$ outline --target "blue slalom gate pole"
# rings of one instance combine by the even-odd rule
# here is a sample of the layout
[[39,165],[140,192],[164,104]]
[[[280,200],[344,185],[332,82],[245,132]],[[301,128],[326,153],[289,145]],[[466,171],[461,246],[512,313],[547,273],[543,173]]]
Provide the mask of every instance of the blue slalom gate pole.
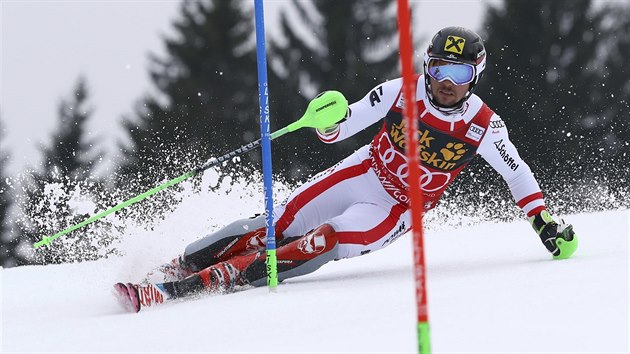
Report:
[[257,59],[259,95],[260,115],[263,170],[263,176],[265,199],[266,223],[266,249],[267,285],[271,291],[275,291],[278,283],[276,249],[276,242],[273,224],[273,194],[272,171],[271,142],[269,104],[265,37],[263,0],[254,0],[255,12]]

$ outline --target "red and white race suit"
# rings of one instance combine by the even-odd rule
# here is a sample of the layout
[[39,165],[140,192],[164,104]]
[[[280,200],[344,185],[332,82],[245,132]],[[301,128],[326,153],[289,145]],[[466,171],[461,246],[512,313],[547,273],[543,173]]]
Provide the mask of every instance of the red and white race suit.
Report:
[[[396,79],[377,86],[359,101],[350,105],[350,115],[335,128],[317,135],[324,143],[336,143],[383,119],[382,128],[371,142],[334,166],[320,173],[292,193],[288,200],[274,211],[276,230],[286,237],[303,235],[322,224],[330,224],[337,234],[339,245],[337,258],[353,257],[384,247],[410,229],[410,214],[408,210],[408,166],[405,154],[405,123],[403,117],[402,79]],[[423,78],[419,77],[416,91],[417,111],[419,115],[418,144],[421,174],[420,183],[425,203],[425,212],[433,208],[446,188],[477,154],[481,155],[506,181],[519,207],[530,217],[545,208],[543,196],[530,168],[521,158],[509,138],[505,123],[474,93],[466,102],[461,113],[446,115],[435,109],[428,101]]]

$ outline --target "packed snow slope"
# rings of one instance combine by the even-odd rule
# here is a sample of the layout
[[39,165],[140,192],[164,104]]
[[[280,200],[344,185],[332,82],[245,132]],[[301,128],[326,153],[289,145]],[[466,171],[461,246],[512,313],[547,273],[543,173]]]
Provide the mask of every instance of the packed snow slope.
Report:
[[[177,253],[190,240],[183,238],[169,244],[170,250],[156,246],[165,243],[158,235],[166,230],[147,231],[157,239],[126,246],[126,255],[92,262],[59,265],[18,267],[2,271],[2,352],[113,353],[131,352],[158,353],[168,352],[267,353],[340,352],[369,353],[412,353],[416,350],[414,286],[412,272],[411,235],[407,235],[383,250],[361,257],[329,263],[315,273],[285,281],[274,294],[262,287],[225,295],[209,295],[146,309],[137,314],[124,313],[111,294],[111,285],[118,281],[136,281],[157,258]],[[453,230],[430,231],[425,234],[429,309],[433,353],[629,353],[628,307],[629,297],[628,251],[629,219],[628,209],[566,216],[579,235],[580,247],[572,260],[552,261],[526,221],[500,224],[487,223]],[[180,224],[179,232],[186,232],[190,225]]]

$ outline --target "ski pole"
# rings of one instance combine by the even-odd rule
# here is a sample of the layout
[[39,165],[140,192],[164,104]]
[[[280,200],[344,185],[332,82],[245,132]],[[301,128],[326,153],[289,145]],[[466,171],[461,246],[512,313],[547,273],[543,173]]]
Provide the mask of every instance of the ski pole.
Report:
[[[240,147],[221,156],[212,158],[202,165],[180,176],[166,182],[139,195],[122,202],[111,208],[97,214],[81,222],[56,233],[51,236],[45,236],[33,245],[36,248],[46,245],[50,245],[52,241],[60,237],[85,226],[102,218],[147,198],[163,190],[175,185],[227,160],[257,148],[262,144],[260,138],[255,141],[251,142]],[[323,129],[336,123],[345,117],[348,107],[348,103],[343,94],[337,91],[325,91],[310,102],[304,114],[300,119],[277,131],[272,133],[270,137],[272,140],[291,132],[306,127]]]

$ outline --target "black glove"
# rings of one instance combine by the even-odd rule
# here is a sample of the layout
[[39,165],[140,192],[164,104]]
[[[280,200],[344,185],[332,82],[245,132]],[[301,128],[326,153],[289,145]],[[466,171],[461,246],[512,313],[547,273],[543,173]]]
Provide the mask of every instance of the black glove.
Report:
[[561,219],[560,224],[556,222],[546,210],[544,210],[529,219],[529,221],[532,226],[541,239],[544,245],[553,256],[554,259],[565,259],[571,257],[576,250],[578,245],[577,238],[572,225],[566,224]]

